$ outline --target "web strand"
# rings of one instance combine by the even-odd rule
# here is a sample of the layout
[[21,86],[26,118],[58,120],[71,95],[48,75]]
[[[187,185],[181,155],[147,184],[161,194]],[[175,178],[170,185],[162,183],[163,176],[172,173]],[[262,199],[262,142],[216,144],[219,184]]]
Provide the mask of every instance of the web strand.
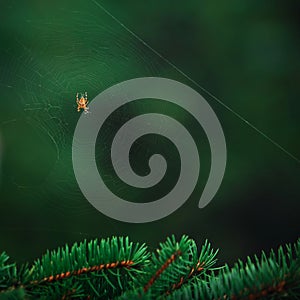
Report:
[[250,127],[255,131],[266,139],[276,147],[298,163],[300,163],[300,159],[294,155],[289,151],[265,133],[258,128],[237,112],[227,105],[221,100],[203,87],[199,83],[194,80],[187,74],[179,68],[173,63],[168,59],[152,47],[139,36],[113,15],[105,8],[101,4],[95,0],[91,0],[94,4],[102,10],[123,28],[140,42],[151,51],[159,57],[183,76],[212,98],[225,108],[227,110],[233,114],[239,119]]

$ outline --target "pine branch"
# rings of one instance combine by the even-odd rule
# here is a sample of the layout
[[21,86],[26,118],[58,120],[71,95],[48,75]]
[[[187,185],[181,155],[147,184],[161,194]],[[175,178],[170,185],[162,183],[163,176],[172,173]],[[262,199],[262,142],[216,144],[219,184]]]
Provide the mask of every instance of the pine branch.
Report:
[[[179,289],[184,283],[192,281],[190,280],[196,277],[199,278],[202,274],[206,275],[208,272],[214,270],[212,267],[216,262],[215,258],[218,252],[213,250],[207,240],[206,240],[201,250],[201,252],[195,267],[192,267],[189,272],[187,276],[182,276],[179,281],[179,282],[173,284],[171,289],[166,292],[167,295],[171,294],[173,291]],[[219,269],[221,268],[217,268],[215,269]]]
[[9,269],[14,270],[14,274],[6,272],[6,279],[7,283],[1,288],[1,292],[5,293],[18,288],[23,287],[29,297],[44,297],[47,299],[55,299],[67,297],[95,297],[99,298],[109,294],[115,296],[123,290],[129,287],[129,284],[133,284],[137,275],[143,273],[144,266],[146,265],[149,255],[146,249],[145,245],[134,244],[129,242],[128,238],[114,238],[98,241],[97,239],[88,243],[85,241],[79,244],[75,243],[70,250],[68,245],[55,251],[47,252],[42,258],[35,261],[30,269],[27,269],[27,276],[21,280],[16,281],[19,276],[16,271],[15,265],[11,265],[1,268],[4,272]]
[[169,294],[174,290],[180,288],[185,283],[189,281],[195,276],[199,277],[212,267],[216,261],[215,259],[217,252],[213,250],[208,242],[206,241],[199,256],[195,241],[185,236],[183,236],[179,243],[176,243],[175,237],[173,235],[171,239],[167,239],[166,243],[161,244],[161,249],[157,251],[157,255],[153,255],[151,260],[152,272],[150,271],[153,275],[144,287],[144,293],[151,287],[152,289],[152,294],[159,295],[164,294]]
[[279,248],[277,254],[272,250],[268,256],[263,251],[260,259],[256,256],[252,259],[248,257],[246,263],[239,261],[231,268],[227,265],[217,274],[212,274],[207,282],[200,280],[184,287],[170,295],[167,299],[229,299],[233,300],[238,299],[247,299],[251,300],[262,299],[300,299],[300,239],[292,246],[286,244],[286,253],[283,247]]
[[239,261],[231,268],[227,265],[221,268],[214,268],[217,253],[206,240],[199,252],[194,240],[184,236],[178,241],[173,236],[165,241],[153,254],[149,253],[145,245],[129,242],[129,238],[115,237],[109,239],[95,240],[88,242],[75,243],[71,248],[67,245],[54,251],[48,251],[30,267],[26,264],[19,267],[14,263],[10,263],[8,255],[4,253],[0,254],[0,300],[60,299],[64,300],[71,299],[146,299],[205,299],[226,300],[246,299],[250,300],[263,299],[300,299],[300,239],[293,245],[287,245],[278,249],[277,254],[272,250],[267,256],[263,251],[260,257],[248,258],[246,262]]
[[202,247],[199,254],[195,240],[190,239],[184,235],[178,243],[173,235],[170,239],[169,237],[166,242],[160,244],[160,248],[154,253],[152,255],[146,276],[141,277],[139,284],[135,285],[135,289],[124,294],[120,299],[156,299],[160,296],[166,296],[170,294],[175,290],[181,288],[181,286],[191,281],[195,278],[201,278],[201,280],[206,280],[207,275],[206,273],[211,270],[217,259],[215,259],[217,252],[212,249],[207,240]]

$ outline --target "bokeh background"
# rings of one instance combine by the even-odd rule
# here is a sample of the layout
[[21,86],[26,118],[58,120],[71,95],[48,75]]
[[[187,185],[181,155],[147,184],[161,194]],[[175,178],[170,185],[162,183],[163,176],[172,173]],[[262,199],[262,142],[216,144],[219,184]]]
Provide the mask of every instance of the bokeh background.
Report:
[[[220,248],[219,261],[231,263],[236,260],[287,242],[294,242],[299,236],[300,223],[299,212],[300,205],[299,170],[300,144],[299,102],[300,86],[299,1],[225,1],[122,1],[21,1],[0,0],[0,85],[1,89],[0,128],[1,177],[0,188],[0,251],[6,251],[17,262],[31,261],[49,249],[77,241],[114,235],[128,235],[134,241],[147,242],[153,249],[169,235],[187,234],[200,244],[208,238],[215,248]],[[153,109],[160,109],[178,119],[190,129],[200,149],[201,171],[197,187],[187,202],[173,214],[159,221],[143,224],[129,224],[110,219],[92,207],[80,192],[72,170],[71,152],[72,138],[79,115],[76,110],[75,93],[87,91],[90,100],[105,89],[121,81],[143,76],[160,76],[175,79],[190,86],[202,94],[216,113],[223,127],[228,149],[227,169],[222,185],[212,202],[203,209],[197,209],[197,203],[209,172],[210,154],[205,135],[193,122],[188,114],[181,110],[145,100],[136,106],[125,107],[113,115],[97,145],[97,159],[106,161],[109,173],[109,158],[104,156],[105,143],[123,118]],[[154,152],[163,153],[172,168],[165,183],[150,191],[125,189],[113,176],[107,176],[110,186],[117,188],[117,192],[131,201],[150,201],[167,192],[176,181],[172,176],[178,175],[178,154],[163,138],[151,136],[132,150],[131,164],[140,175],[147,173],[147,157]],[[120,24],[116,19],[129,28],[162,56],[154,52]],[[223,105],[205,92],[203,87],[222,101]],[[176,70],[166,59],[170,61],[189,77]],[[274,139],[280,146],[273,144],[267,137]],[[246,119],[250,124],[238,117],[236,113]],[[111,13],[113,17],[103,10],[102,6]],[[195,85],[188,77],[200,84]]]

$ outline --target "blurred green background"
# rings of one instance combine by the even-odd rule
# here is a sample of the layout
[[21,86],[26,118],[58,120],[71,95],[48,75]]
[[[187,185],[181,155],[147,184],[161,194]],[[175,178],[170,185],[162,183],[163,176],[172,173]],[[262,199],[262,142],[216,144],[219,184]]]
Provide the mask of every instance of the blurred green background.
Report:
[[[133,241],[147,242],[153,249],[170,234],[187,234],[201,244],[207,237],[215,248],[220,248],[219,258],[221,263],[235,260],[298,238],[300,226],[299,210],[300,206],[299,169],[300,146],[299,99],[300,92],[299,33],[299,1],[177,1],[100,1],[102,5],[115,17],[190,77],[259,129],[262,135],[194,84],[125,29],[93,1],[25,1],[0,0],[0,75],[1,97],[0,122],[1,152],[0,215],[0,251],[6,251],[17,262],[30,261],[39,256],[46,250],[79,240],[116,235],[129,235]],[[216,113],[223,127],[228,147],[228,158],[225,176],[221,187],[211,203],[203,209],[198,209],[197,204],[209,171],[210,156],[206,138],[201,129],[194,126],[187,113],[172,107],[160,107],[189,127],[200,149],[201,173],[197,187],[187,202],[173,214],[159,221],[143,224],[129,224],[110,219],[92,207],[79,190],[72,170],[71,151],[72,137],[79,115],[76,110],[75,93],[87,91],[90,101],[103,90],[121,81],[143,76],[160,76],[177,80],[190,86],[202,94]],[[178,155],[162,138],[153,137],[143,143],[140,149],[132,153],[131,161],[134,169],[141,174],[145,173],[151,145],[165,155],[173,167],[170,176],[178,174]],[[139,105],[124,108],[112,116],[103,136],[98,139],[97,158],[109,162],[108,158],[103,157],[106,143],[121,119],[161,105],[158,101],[151,104],[146,100]],[[116,184],[121,194],[132,201],[151,201],[168,190],[177,179],[171,177],[164,186],[160,185],[152,192],[124,190]],[[262,134],[268,135],[297,158],[291,157]]]

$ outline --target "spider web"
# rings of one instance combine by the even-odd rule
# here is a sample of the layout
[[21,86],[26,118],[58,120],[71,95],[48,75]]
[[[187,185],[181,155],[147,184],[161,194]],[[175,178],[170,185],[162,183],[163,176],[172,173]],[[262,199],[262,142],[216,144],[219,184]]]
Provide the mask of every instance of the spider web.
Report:
[[[8,189],[14,189],[18,196],[17,209],[22,210],[26,205],[19,205],[19,201],[30,199],[31,206],[26,206],[26,211],[36,212],[47,211],[59,218],[82,218],[96,212],[83,197],[74,177],[71,158],[71,147],[74,128],[80,115],[77,111],[75,94],[87,91],[90,100],[102,91],[116,83],[133,78],[144,76],[157,76],[166,66],[132,37],[121,28],[117,26],[102,12],[98,10],[92,13],[93,9],[87,7],[85,11],[66,9],[50,6],[55,13],[38,18],[25,12],[21,22],[24,28],[17,30],[17,34],[12,37],[6,36],[6,42],[1,45],[1,67],[0,82],[5,98],[10,99],[9,111],[1,115],[1,126],[7,141],[22,128],[24,135],[21,141],[10,141],[13,146],[21,150],[6,156],[5,161],[17,154],[24,165],[22,174],[18,165],[18,175],[9,163],[4,167],[6,179],[2,186],[4,196]],[[57,231],[56,227],[40,224],[39,229],[29,229],[27,230]],[[35,164],[40,164],[43,170],[34,172]],[[7,225],[3,227],[9,230],[15,228]],[[9,202],[4,198],[1,205]],[[31,166],[25,163],[30,160]],[[116,225],[112,224],[112,228],[116,229]],[[22,147],[26,148],[23,154]]]
[[[53,233],[66,242],[65,234],[74,235],[77,241],[78,235],[93,237],[99,234],[128,234],[128,229],[136,232],[135,237],[140,240],[144,240],[144,230],[133,229],[130,224],[121,228],[115,221],[105,217],[88,204],[78,187],[72,170],[71,151],[73,132],[80,114],[76,109],[75,94],[87,91],[90,100],[107,88],[119,82],[132,78],[150,76],[158,76],[176,79],[182,82],[190,83],[164,60],[155,54],[101,10],[96,8],[93,2],[85,2],[85,10],[75,3],[72,8],[64,7],[64,3],[47,5],[43,2],[43,9],[35,3],[33,13],[26,5],[7,1],[7,8],[11,18],[2,22],[1,34],[3,41],[0,46],[1,60],[0,82],[2,99],[8,99],[0,111],[0,133],[2,137],[0,152],[3,156],[1,188],[1,208],[8,212],[6,216],[2,216],[0,229],[8,233],[18,231]],[[165,222],[165,232],[185,232],[184,225],[190,213],[176,214],[176,222]],[[227,131],[232,132],[233,125],[225,123],[224,110],[210,103]],[[234,181],[241,176],[237,170],[231,170],[231,176],[226,183],[230,188],[235,189]],[[14,225],[11,219],[12,214],[16,215],[26,225]],[[111,118],[112,123],[118,122],[124,111]],[[205,161],[210,158],[206,149],[200,156]],[[104,142],[111,130],[106,125],[106,132],[103,132]],[[37,247],[36,252],[32,251],[28,256],[34,257],[41,252]],[[137,112],[142,111],[147,105],[131,110]],[[159,224],[151,226],[151,230],[160,230]],[[6,26],[10,21],[15,23],[7,30]],[[120,194],[126,195],[122,188],[118,186]],[[237,140],[242,144],[239,137],[228,145],[233,145]],[[22,11],[21,16],[13,12]],[[245,136],[250,136],[249,132],[245,130]],[[188,204],[190,209],[196,202]],[[156,240],[161,239],[158,233]],[[20,158],[15,162],[15,156]],[[297,186],[296,182],[290,186]]]

